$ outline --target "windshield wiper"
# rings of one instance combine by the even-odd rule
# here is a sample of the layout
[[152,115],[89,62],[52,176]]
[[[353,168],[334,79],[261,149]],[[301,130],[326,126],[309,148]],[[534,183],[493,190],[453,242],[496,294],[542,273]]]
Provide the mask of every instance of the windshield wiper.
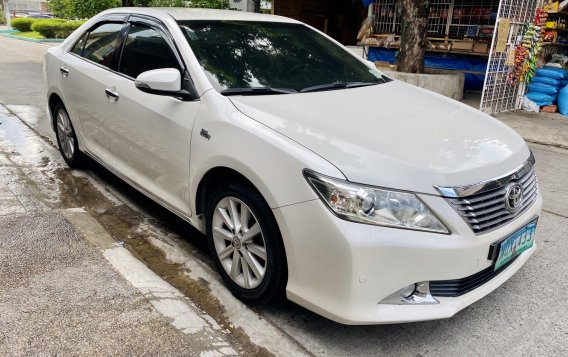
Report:
[[368,86],[380,84],[382,82],[335,82],[333,83],[325,84],[308,87],[301,89],[300,92],[311,92],[331,90],[338,89],[348,88],[352,88]]
[[252,87],[248,88],[232,88],[221,91],[221,94],[228,96],[233,95],[260,95],[281,94],[286,94],[297,93],[297,90],[294,89],[284,88],[260,87]]

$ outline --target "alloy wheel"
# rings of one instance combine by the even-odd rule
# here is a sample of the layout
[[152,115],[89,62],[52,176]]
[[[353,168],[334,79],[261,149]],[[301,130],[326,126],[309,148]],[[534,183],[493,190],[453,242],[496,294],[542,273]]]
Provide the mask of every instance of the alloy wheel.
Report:
[[75,138],[72,126],[68,115],[65,110],[61,109],[57,112],[57,136],[61,150],[63,154],[66,158],[70,160],[73,158],[75,151]]
[[240,286],[246,289],[253,289],[261,284],[265,276],[268,261],[264,237],[259,223],[251,209],[242,201],[234,197],[226,197],[219,201],[215,208],[212,221],[212,233],[215,250],[221,264],[231,279]]

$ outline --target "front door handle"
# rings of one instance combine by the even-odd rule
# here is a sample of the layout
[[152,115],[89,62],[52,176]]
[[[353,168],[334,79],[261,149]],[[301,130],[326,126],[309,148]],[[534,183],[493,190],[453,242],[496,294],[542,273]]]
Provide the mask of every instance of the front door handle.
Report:
[[112,103],[113,102],[118,101],[119,97],[120,97],[118,93],[114,91],[109,88],[107,88],[106,90],[105,88],[105,93]]
[[63,77],[67,77],[69,75],[69,71],[68,69],[64,67],[60,67],[60,71]]

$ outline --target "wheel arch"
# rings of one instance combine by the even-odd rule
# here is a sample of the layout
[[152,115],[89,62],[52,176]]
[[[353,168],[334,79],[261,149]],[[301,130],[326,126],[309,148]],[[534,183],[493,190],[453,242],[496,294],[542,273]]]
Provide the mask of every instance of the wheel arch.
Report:
[[65,107],[64,101],[63,100],[60,95],[54,92],[49,95],[48,104],[48,114],[49,116],[52,129],[55,131],[56,126],[55,121],[56,120],[55,116],[53,112],[55,108],[55,106],[59,103]]
[[224,166],[218,166],[210,169],[204,174],[199,182],[195,195],[195,211],[197,215],[205,214],[207,206],[207,198],[210,194],[212,189],[219,184],[228,182],[235,183],[240,183],[249,186],[259,193],[259,194],[270,207],[270,204],[267,199],[262,193],[256,185],[243,174],[232,168]]

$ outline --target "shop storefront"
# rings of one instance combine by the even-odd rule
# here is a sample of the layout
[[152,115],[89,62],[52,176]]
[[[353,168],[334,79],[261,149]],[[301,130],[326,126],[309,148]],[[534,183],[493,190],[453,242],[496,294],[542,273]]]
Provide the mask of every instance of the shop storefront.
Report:
[[[481,96],[480,109],[492,113],[520,108],[527,81],[511,80],[510,75],[515,69],[515,54],[518,46],[522,46],[524,35],[535,18],[536,11],[542,4],[537,0],[521,0],[517,1],[499,0],[436,0],[431,3],[427,47],[426,67],[449,70],[465,73],[465,91],[477,91]],[[401,20],[399,14],[399,2],[395,0],[377,0],[368,8],[373,20],[371,35],[360,42],[367,50],[369,60],[390,65],[396,63],[396,54],[400,45]],[[548,60],[552,54],[564,52],[564,32],[557,28],[555,36],[550,36],[550,44],[539,44],[539,40],[531,41],[531,48],[526,49],[531,54],[530,65],[536,66]],[[539,55],[542,60],[534,61]],[[535,52],[537,44],[541,48]]]
[[[478,100],[480,110],[490,113],[495,113],[522,108],[526,93],[530,89],[536,69],[550,63],[554,55],[564,55],[568,50],[568,6],[562,10],[564,3],[538,0],[432,0],[429,22],[426,63],[426,68],[463,73],[465,79],[464,90]],[[364,47],[364,55],[371,61],[391,69],[395,66],[397,53],[400,46],[401,21],[399,0],[285,0],[274,0],[272,10],[274,14],[295,18],[320,29],[345,45],[357,45]],[[356,39],[361,23],[367,18],[371,19],[370,30],[364,38]],[[557,105],[557,93],[553,95],[553,104]],[[559,93],[564,80],[556,88]],[[544,108],[549,111],[554,108]]]

